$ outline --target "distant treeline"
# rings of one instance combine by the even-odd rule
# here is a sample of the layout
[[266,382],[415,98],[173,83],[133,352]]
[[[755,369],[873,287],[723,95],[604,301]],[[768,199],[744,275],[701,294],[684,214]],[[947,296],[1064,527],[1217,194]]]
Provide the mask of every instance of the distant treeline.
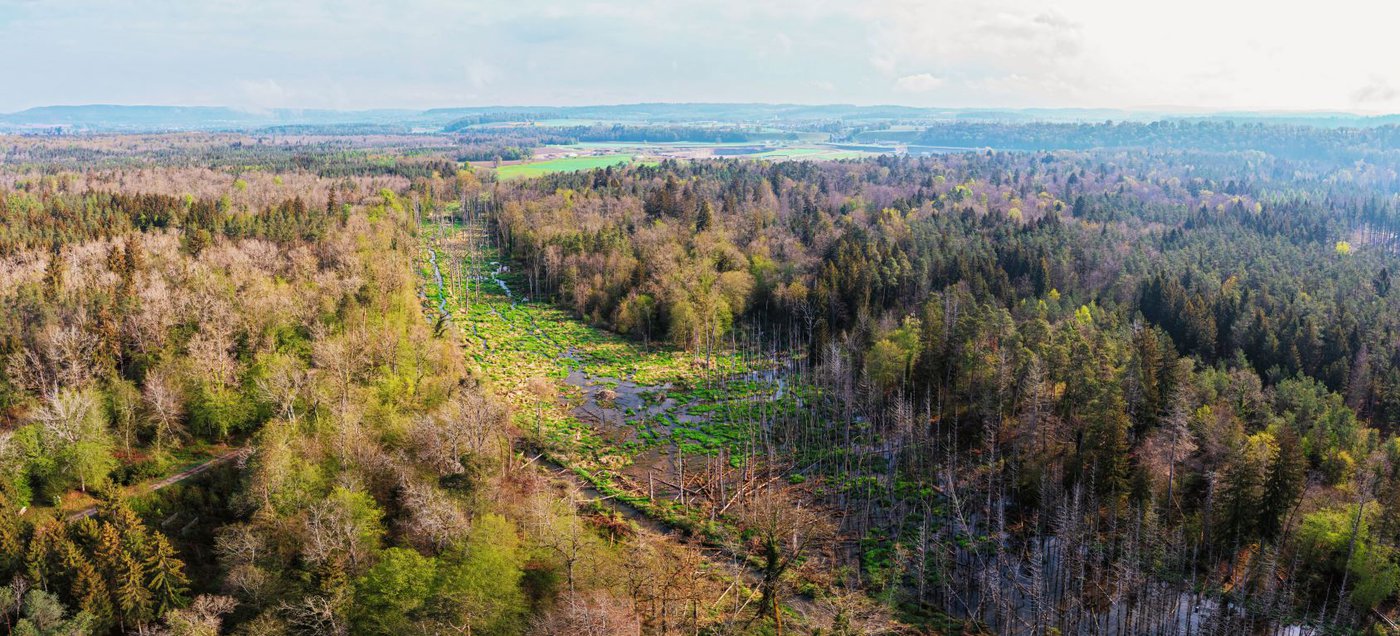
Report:
[[[745,142],[760,138],[774,138],[773,134],[761,134],[735,127],[717,127],[682,125],[625,125],[621,124],[561,127],[537,127],[532,125],[497,129],[472,129],[478,122],[470,119],[454,122],[443,128],[445,132],[453,133],[470,132],[477,135],[493,137],[533,137],[549,143],[602,142],[611,141],[638,142]],[[791,138],[792,134],[783,134],[780,138]]]
[[873,132],[863,136],[866,141],[902,141],[931,146],[966,147],[989,147],[1001,150],[1039,151],[1044,150],[1084,150],[1098,148],[1138,148],[1158,150],[1260,151],[1289,159],[1334,158],[1357,153],[1392,151],[1400,147],[1400,127],[1392,125],[1367,128],[1330,129],[1299,125],[1278,125],[1211,120],[1207,121],[1180,120],[1145,123],[1132,122],[1076,123],[1032,123],[1026,124],[951,122],[932,124],[920,132]]

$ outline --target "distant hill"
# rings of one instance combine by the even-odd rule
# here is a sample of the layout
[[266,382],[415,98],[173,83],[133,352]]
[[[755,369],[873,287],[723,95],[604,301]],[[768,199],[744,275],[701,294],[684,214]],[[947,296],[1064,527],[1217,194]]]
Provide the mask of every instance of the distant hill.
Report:
[[266,111],[247,111],[224,107],[202,107],[131,105],[77,105],[39,107],[0,116],[0,126],[16,129],[57,127],[86,131],[144,132],[194,130],[244,130],[276,126],[389,125],[396,125],[415,118],[419,111],[403,110],[340,111],[328,110],[277,109]]
[[160,128],[165,127],[180,128],[248,125],[262,119],[252,114],[221,107],[121,106],[116,105],[83,105],[79,106],[49,106],[34,108],[12,114],[0,116],[0,121],[20,126],[125,127],[145,128]]
[[635,104],[580,106],[483,106],[419,110],[397,109],[361,110],[283,109],[252,111],[225,107],[130,105],[68,105],[39,107],[0,116],[0,131],[60,129],[81,132],[152,132],[193,130],[214,131],[323,132],[327,134],[364,134],[370,131],[453,131],[484,124],[566,120],[597,123],[660,124],[737,123],[743,124],[844,122],[854,124],[889,122],[913,124],[958,121],[1009,123],[1030,122],[1082,122],[1123,121],[1144,122],[1165,119],[1215,119],[1242,122],[1288,123],[1322,127],[1400,125],[1400,114],[1371,117],[1339,112],[1245,112],[1189,113],[1167,110],[1071,109],[961,109],[923,108],[893,105],[860,106],[836,104],[818,105],[741,103],[643,103]]

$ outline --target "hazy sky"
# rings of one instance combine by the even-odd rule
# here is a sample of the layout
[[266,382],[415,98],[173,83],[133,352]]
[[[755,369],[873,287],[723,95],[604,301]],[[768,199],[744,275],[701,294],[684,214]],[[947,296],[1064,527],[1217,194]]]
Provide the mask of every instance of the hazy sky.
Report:
[[0,112],[48,104],[107,103],[351,108],[518,104],[584,104],[662,101],[846,103],[965,107],[1091,106],[1232,109],[1334,109],[1373,112],[1400,112],[1400,3],[1393,0],[1266,1],[1244,0],[970,0],[392,0],[0,0]]

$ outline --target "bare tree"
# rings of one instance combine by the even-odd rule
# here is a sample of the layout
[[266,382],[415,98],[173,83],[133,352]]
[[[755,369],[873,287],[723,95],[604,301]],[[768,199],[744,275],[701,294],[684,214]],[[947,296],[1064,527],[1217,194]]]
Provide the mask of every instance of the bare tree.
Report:
[[349,633],[349,626],[343,610],[347,600],[339,596],[330,597],[318,595],[309,595],[293,603],[284,601],[278,606],[282,614],[290,625],[311,634],[323,634],[329,636],[343,636]]
[[224,616],[232,612],[238,603],[229,596],[201,595],[194,599],[190,606],[186,608],[173,610],[164,617],[164,625],[155,629],[152,636],[219,636]]
[[761,594],[760,611],[770,613],[777,635],[783,632],[781,604],[789,586],[784,577],[795,566],[808,557],[811,550],[832,535],[833,530],[826,516],[778,487],[774,486],[761,490],[740,509],[740,524],[753,534],[752,546],[762,564],[760,590]]
[[305,397],[314,378],[313,370],[307,369],[296,357],[278,354],[270,357],[267,361],[265,372],[256,379],[256,386],[265,399],[277,406],[279,416],[295,425],[298,421],[297,403]]
[[542,377],[532,377],[527,384],[527,391],[536,398],[536,437],[542,439],[542,424],[543,410],[545,405],[556,399],[557,391],[549,379]]
[[443,550],[465,537],[469,529],[468,519],[457,503],[430,485],[406,477],[401,483],[401,504],[408,517],[400,523],[406,539],[417,547],[438,551]]
[[595,590],[585,593],[570,593],[558,601],[555,606],[532,621],[529,633],[533,636],[640,636],[642,628],[639,618],[617,599],[601,590]]
[[159,448],[170,442],[185,438],[186,432],[182,422],[184,415],[184,397],[179,385],[165,369],[157,369],[147,374],[142,391],[142,400],[147,422],[153,431],[155,444]]

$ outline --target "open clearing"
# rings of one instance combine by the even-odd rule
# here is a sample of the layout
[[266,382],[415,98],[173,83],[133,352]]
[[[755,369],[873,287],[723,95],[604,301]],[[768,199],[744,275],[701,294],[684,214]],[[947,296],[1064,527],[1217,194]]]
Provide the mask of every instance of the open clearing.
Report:
[[[756,141],[752,142],[583,142],[575,144],[542,146],[534,149],[534,159],[503,164],[496,168],[500,180],[524,179],[562,172],[572,172],[634,163],[651,164],[667,159],[683,160],[719,157],[776,161],[797,160],[833,160],[866,158],[886,154],[882,151],[858,149],[829,143]],[[490,162],[475,162],[478,167],[490,167]]]
[[434,251],[424,256],[425,300],[430,307],[447,309],[465,334],[467,359],[513,407],[516,427],[540,444],[551,456],[601,492],[637,506],[656,518],[670,522],[693,517],[697,511],[681,504],[678,485],[691,475],[722,463],[732,470],[746,470],[743,459],[762,434],[763,422],[800,408],[803,393],[786,386],[778,363],[725,352],[705,356],[664,346],[652,346],[591,326],[547,302],[523,297],[524,277],[512,270],[490,244],[483,225],[424,225]]
[[634,156],[622,154],[596,155],[553,158],[541,161],[519,163],[504,165],[497,169],[498,178],[505,180],[535,177],[553,173],[581,171],[631,163],[635,160]]

